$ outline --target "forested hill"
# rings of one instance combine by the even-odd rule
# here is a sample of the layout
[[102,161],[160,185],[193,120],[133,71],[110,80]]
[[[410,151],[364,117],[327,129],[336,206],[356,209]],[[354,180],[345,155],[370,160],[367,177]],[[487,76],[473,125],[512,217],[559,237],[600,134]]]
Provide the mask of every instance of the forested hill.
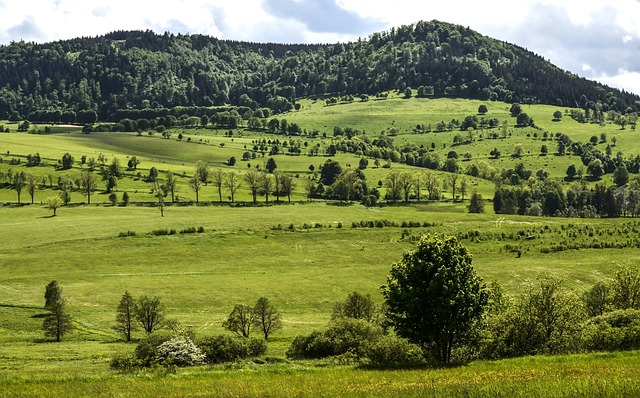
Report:
[[63,114],[67,122],[77,113],[96,111],[101,120],[111,120],[118,109],[169,108],[180,106],[210,106],[228,104],[254,108],[267,106],[276,112],[290,110],[297,98],[310,96],[374,94],[390,90],[418,89],[420,95],[504,100],[508,102],[543,103],[624,112],[640,110],[640,97],[581,78],[560,69],[525,49],[484,36],[468,28],[435,21],[414,24],[371,35],[368,39],[355,42],[323,45],[304,45],[264,44],[221,40],[201,35],[159,35],[149,31],[116,32],[94,38],[81,38],[44,44],[16,42],[0,47],[0,118],[17,120],[48,110],[54,119]]

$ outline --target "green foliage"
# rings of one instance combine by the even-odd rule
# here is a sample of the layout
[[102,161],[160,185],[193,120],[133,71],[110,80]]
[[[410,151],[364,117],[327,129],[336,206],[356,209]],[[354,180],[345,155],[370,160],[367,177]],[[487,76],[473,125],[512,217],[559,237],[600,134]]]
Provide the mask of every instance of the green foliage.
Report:
[[625,266],[617,268],[610,286],[612,304],[615,308],[622,309],[635,309],[640,310],[640,268],[636,266]]
[[158,296],[151,298],[146,295],[144,295],[139,298],[135,306],[135,317],[143,329],[148,335],[164,327],[165,319],[165,311],[164,306],[161,302]]
[[136,320],[136,302],[132,295],[127,291],[125,291],[117,307],[115,330],[124,336],[127,342],[131,340],[131,333],[137,329]]
[[71,318],[66,311],[66,302],[62,295],[62,289],[55,280],[49,283],[45,289],[45,307],[49,312],[44,318],[42,327],[44,331],[45,336],[50,337],[54,337],[57,342],[61,341],[62,337],[73,329]]
[[332,315],[332,320],[348,318],[359,319],[372,323],[379,323],[380,311],[378,305],[373,300],[370,294],[364,295],[358,292],[353,292],[348,294],[347,298],[342,302],[337,303],[334,307]]
[[253,308],[253,320],[254,326],[258,328],[259,331],[263,333],[265,341],[267,341],[272,333],[280,331],[282,328],[282,318],[280,313],[266,297],[260,297]]
[[236,304],[226,320],[222,324],[223,327],[233,333],[237,336],[246,338],[250,337],[251,330],[256,320],[256,315],[252,306],[243,304]]
[[345,318],[334,321],[323,331],[313,331],[311,334],[303,336],[297,336],[293,341],[286,354],[288,358],[295,359],[309,359],[330,357],[350,353],[359,358],[364,357],[367,345],[377,341],[383,334],[381,327],[359,319]]
[[410,344],[407,340],[394,336],[386,335],[376,340],[367,345],[364,352],[368,365],[376,367],[383,367],[416,366],[424,363],[424,354],[419,345]]
[[239,338],[226,335],[218,335],[200,338],[197,343],[205,356],[205,361],[210,364],[214,364],[228,362],[237,361],[246,358],[259,356],[265,354],[267,349],[266,342],[262,340],[253,338]]
[[387,318],[398,335],[427,349],[433,350],[434,357],[441,362],[449,362],[453,347],[465,342],[468,333],[482,314],[488,299],[487,293],[471,264],[471,256],[466,249],[455,237],[447,236],[442,238],[437,235],[424,235],[419,242],[416,249],[404,253],[401,262],[393,264],[386,284],[381,288],[385,299]]
[[588,320],[584,326],[582,341],[583,349],[595,351],[613,351],[638,349],[640,346],[640,312],[636,309],[627,309],[625,310],[616,310],[596,316]]
[[574,293],[562,286],[562,282],[558,278],[548,277],[541,277],[536,284],[527,286],[524,295],[514,304],[490,317],[484,333],[484,339],[481,350],[481,356],[487,358],[499,358],[539,354],[555,354],[573,352],[579,348],[579,340],[581,328],[581,323],[586,317],[584,308],[581,302]]

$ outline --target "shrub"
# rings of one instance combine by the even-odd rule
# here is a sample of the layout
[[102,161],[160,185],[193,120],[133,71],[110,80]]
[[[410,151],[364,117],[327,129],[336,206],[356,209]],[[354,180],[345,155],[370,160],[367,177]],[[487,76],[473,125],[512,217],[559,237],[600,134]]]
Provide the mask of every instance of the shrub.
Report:
[[368,344],[372,343],[381,337],[383,332],[381,327],[362,320],[346,318],[337,320],[331,323],[325,331],[313,331],[310,335],[304,336],[298,336],[295,338],[286,354],[288,358],[297,359],[303,359],[320,358],[341,355],[348,352],[352,353],[359,358],[363,357],[365,348]]
[[147,367],[157,363],[158,361],[158,347],[162,344],[170,340],[174,337],[170,333],[164,332],[157,332],[152,334],[140,341],[135,350],[135,356],[140,362],[141,366]]
[[110,367],[115,370],[126,372],[131,372],[138,369],[142,367],[142,362],[138,359],[134,353],[117,353],[112,359],[110,363]]
[[424,355],[422,349],[418,346],[410,343],[406,340],[395,336],[384,336],[367,345],[364,351],[364,355],[368,360],[370,365],[378,367],[410,366],[419,364],[423,362]]
[[161,344],[157,348],[157,358],[163,362],[179,366],[191,366],[201,364],[205,361],[205,354],[195,345],[191,339],[183,336],[177,336]]
[[135,231],[127,230],[129,231],[119,233],[119,237],[129,237],[136,236],[136,232]]
[[260,356],[266,353],[267,347],[266,342],[262,340],[253,338],[239,338],[226,335],[218,335],[203,338],[197,343],[204,354],[205,361],[212,364],[236,361],[244,358]]
[[583,333],[583,347],[588,350],[604,351],[619,350],[627,350],[638,349],[640,346],[640,311],[632,309],[625,310],[615,310],[592,318],[586,322]]

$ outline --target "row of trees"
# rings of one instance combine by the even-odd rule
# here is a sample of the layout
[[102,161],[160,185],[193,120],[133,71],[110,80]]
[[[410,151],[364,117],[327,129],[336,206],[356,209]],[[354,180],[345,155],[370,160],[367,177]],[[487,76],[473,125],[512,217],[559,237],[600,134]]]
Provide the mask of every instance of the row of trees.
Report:
[[[122,296],[117,306],[114,330],[123,336],[127,343],[131,341],[134,332],[141,328],[147,336],[161,329],[177,329],[177,322],[167,318],[165,307],[159,297],[149,297],[145,295],[136,300],[127,290]],[[281,314],[266,297],[260,297],[254,306],[242,304],[237,304],[222,325],[226,329],[230,331],[238,337],[249,338],[252,330],[255,326],[263,335],[266,342],[272,334],[282,330]],[[63,296],[61,287],[55,279],[45,287],[45,309],[49,311],[43,322],[43,329],[46,337],[54,337],[57,342],[61,341],[62,337],[73,329],[73,324],[71,318],[66,309],[66,301]]]

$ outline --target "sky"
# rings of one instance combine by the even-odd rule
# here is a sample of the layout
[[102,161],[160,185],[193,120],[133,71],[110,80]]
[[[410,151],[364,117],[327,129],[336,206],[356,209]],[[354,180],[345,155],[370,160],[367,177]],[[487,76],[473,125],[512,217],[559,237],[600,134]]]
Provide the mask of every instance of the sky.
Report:
[[8,44],[12,41],[48,42],[82,36],[98,36],[117,30],[152,30],[158,33],[204,34],[224,39],[258,42],[301,43],[331,43],[365,39],[372,33],[423,20],[438,20],[467,26],[485,35],[524,47],[542,56],[561,68],[587,78],[599,81],[640,95],[640,0],[610,0],[606,2],[590,0],[446,1],[406,0],[105,0],[0,0],[0,44]]

